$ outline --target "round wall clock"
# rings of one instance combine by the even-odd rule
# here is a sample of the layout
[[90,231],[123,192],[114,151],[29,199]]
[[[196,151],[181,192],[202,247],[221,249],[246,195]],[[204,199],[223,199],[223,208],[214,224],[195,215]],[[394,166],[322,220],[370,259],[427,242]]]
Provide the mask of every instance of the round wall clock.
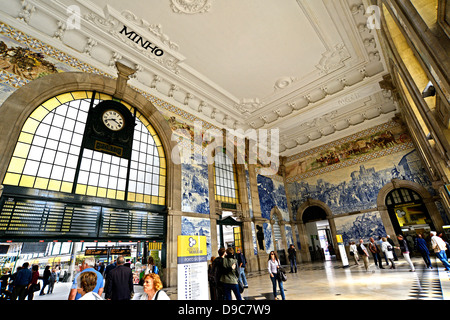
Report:
[[106,127],[113,131],[117,131],[121,130],[124,126],[125,122],[124,118],[121,113],[115,110],[110,109],[103,112],[102,119]]

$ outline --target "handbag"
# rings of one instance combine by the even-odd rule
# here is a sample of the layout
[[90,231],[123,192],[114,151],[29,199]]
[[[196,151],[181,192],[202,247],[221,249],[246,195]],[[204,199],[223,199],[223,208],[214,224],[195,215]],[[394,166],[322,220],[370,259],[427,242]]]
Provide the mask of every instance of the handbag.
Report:
[[36,283],[38,284],[33,284],[31,287],[32,291],[35,292],[40,290],[41,288],[40,282]]
[[287,281],[287,277],[286,273],[284,269],[280,267],[278,270],[278,274],[279,280],[283,281],[283,282]]

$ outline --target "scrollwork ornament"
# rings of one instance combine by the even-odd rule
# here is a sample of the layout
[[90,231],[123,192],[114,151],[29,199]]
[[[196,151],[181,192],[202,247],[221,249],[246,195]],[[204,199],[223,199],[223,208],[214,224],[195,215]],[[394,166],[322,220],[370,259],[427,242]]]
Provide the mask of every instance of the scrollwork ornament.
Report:
[[210,0],[171,0],[171,7],[174,12],[179,13],[194,14],[199,13],[203,13],[209,11],[210,7],[211,7]]

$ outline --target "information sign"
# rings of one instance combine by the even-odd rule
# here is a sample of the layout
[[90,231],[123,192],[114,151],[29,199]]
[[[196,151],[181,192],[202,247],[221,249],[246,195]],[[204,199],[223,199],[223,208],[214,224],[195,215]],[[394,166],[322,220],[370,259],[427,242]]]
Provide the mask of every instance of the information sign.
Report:
[[178,300],[209,300],[208,280],[207,251],[206,236],[178,236],[178,252],[177,256],[178,270]]
[[348,257],[347,256],[344,243],[343,240],[342,235],[336,235],[339,250],[343,267],[349,267]]

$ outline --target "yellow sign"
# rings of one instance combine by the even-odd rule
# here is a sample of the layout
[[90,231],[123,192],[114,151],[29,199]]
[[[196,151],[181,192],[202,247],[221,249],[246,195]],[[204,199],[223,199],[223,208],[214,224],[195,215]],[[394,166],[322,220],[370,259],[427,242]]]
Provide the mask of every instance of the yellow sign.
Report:
[[207,257],[207,249],[206,236],[178,236],[178,251],[177,255],[178,259],[178,263],[197,262],[206,261]]
[[342,235],[336,235],[337,241],[339,243],[343,243],[343,240]]

